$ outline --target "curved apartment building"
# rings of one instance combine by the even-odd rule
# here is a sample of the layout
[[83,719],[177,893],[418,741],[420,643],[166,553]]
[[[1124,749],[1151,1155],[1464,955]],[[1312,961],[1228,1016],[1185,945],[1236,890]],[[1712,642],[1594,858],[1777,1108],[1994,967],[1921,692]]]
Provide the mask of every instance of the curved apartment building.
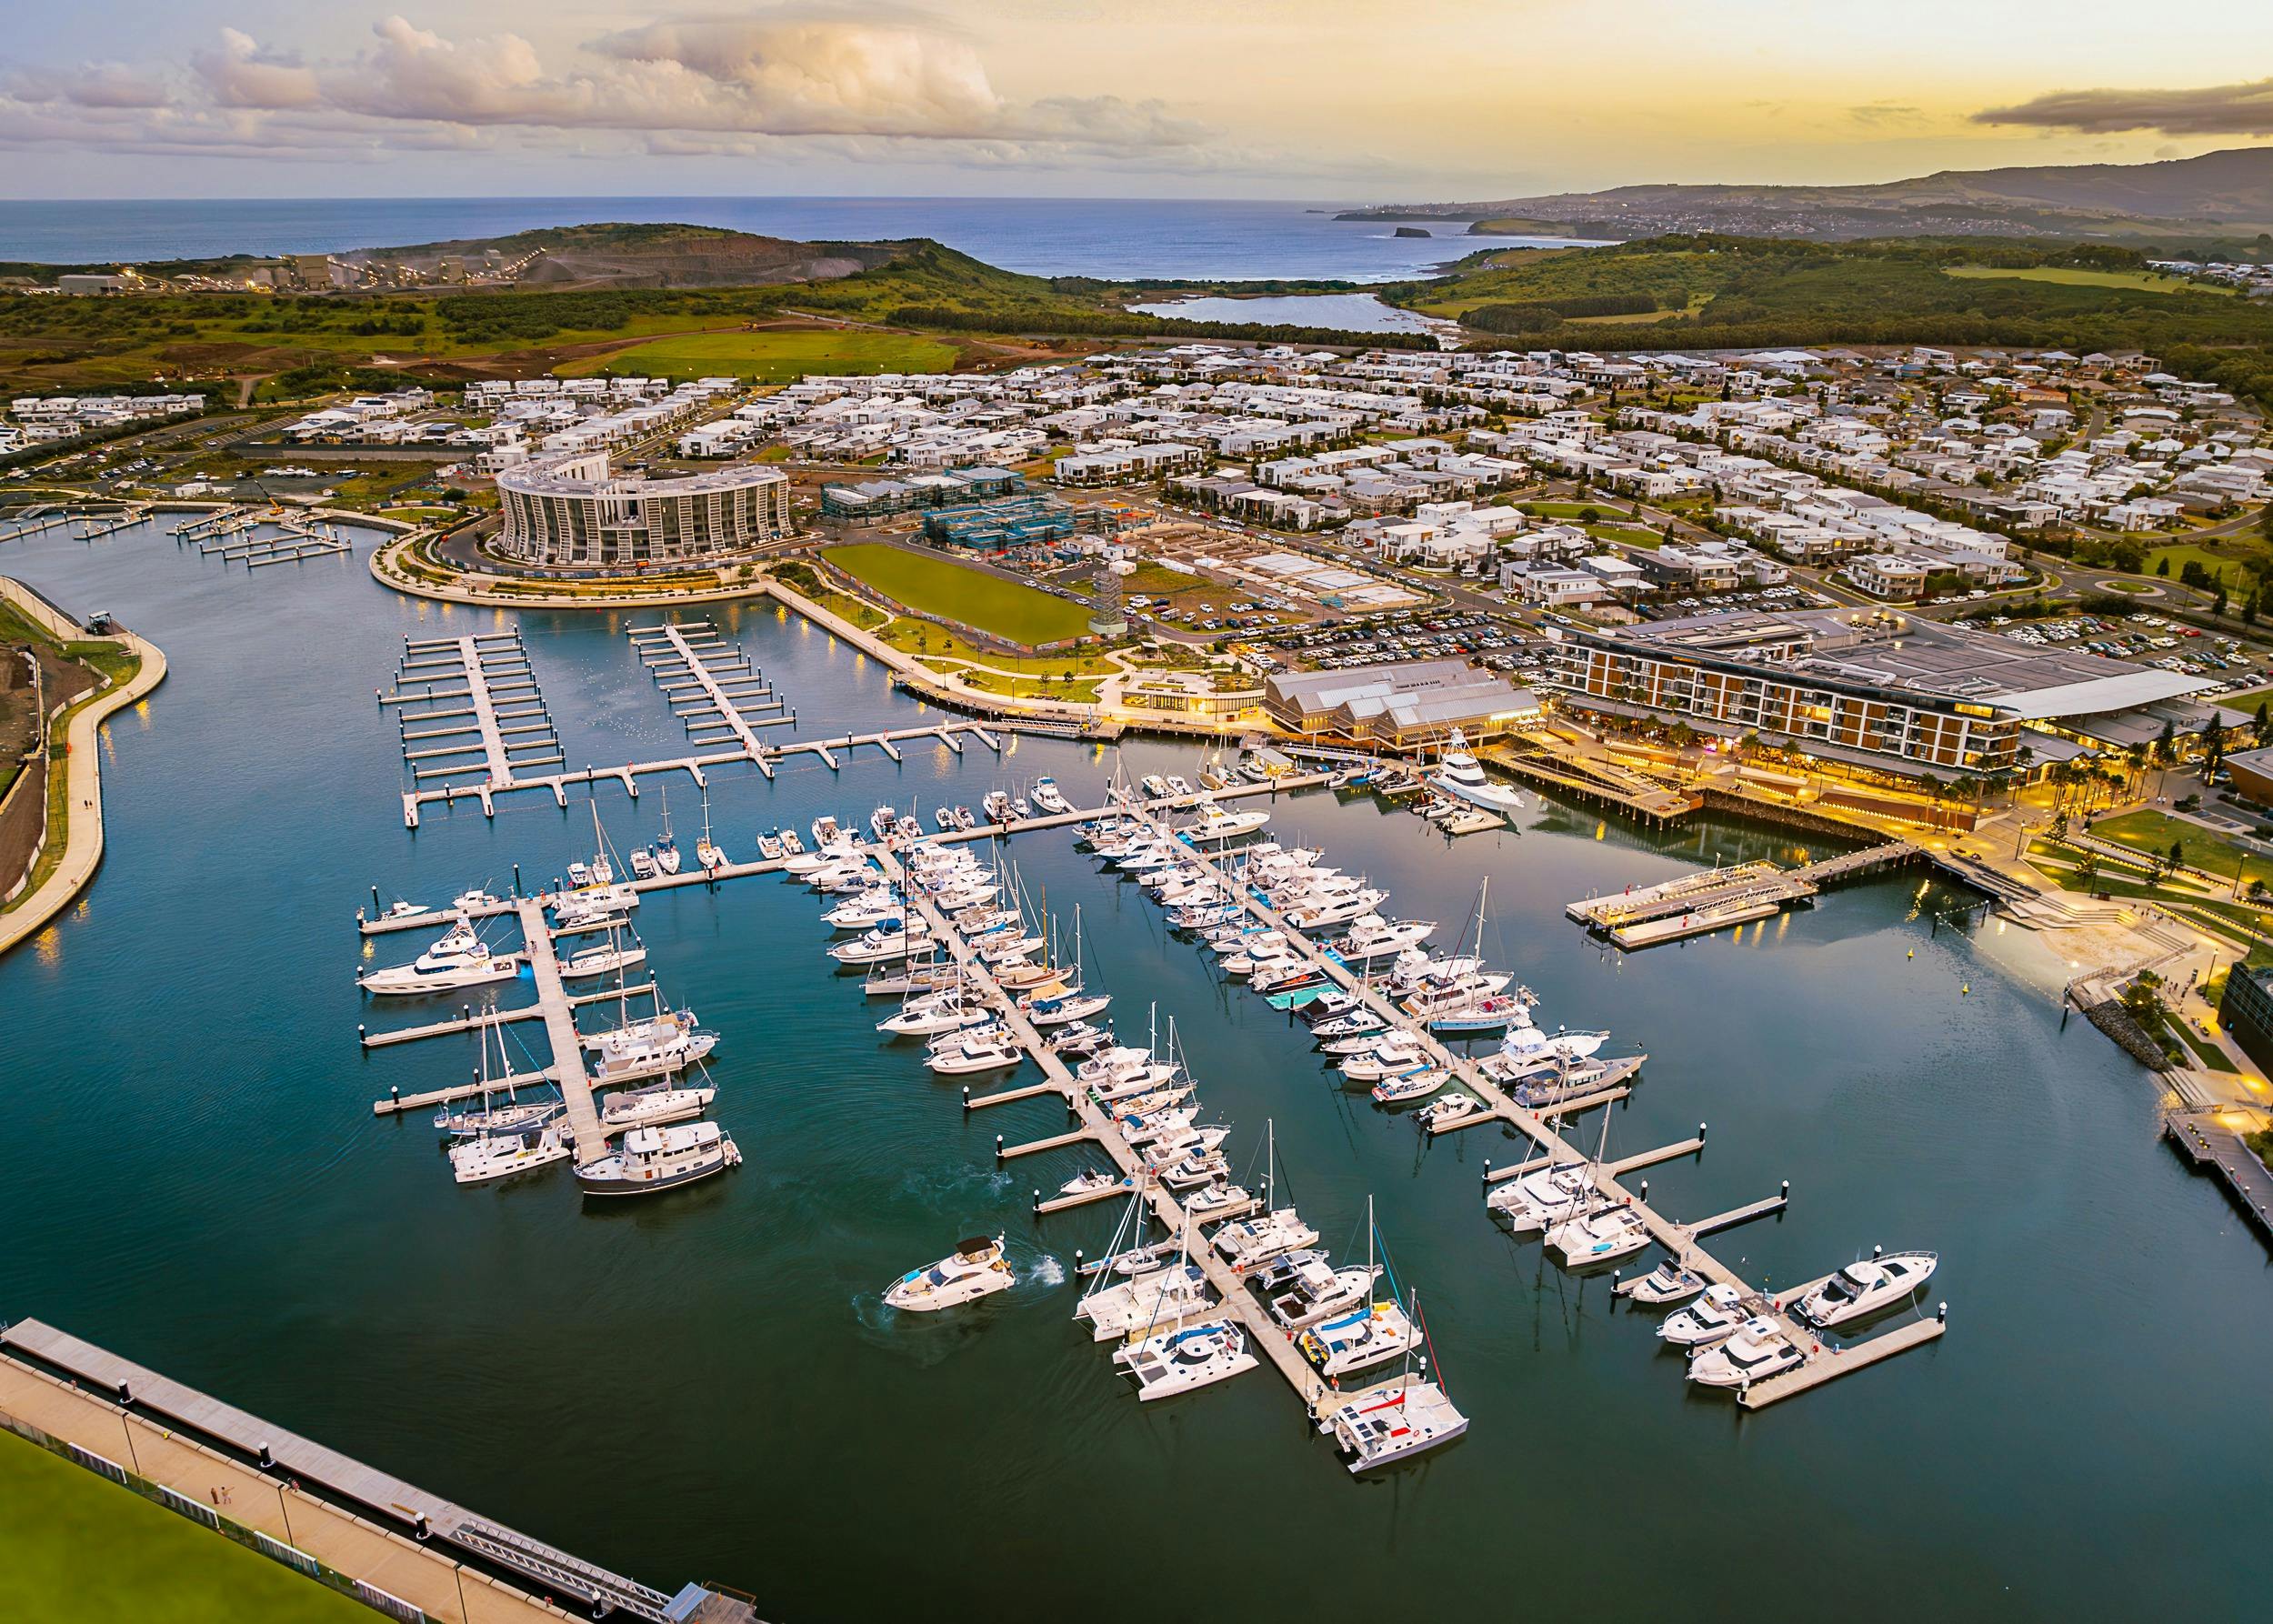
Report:
[[698,560],[739,553],[793,534],[787,477],[776,467],[746,465],[665,478],[610,475],[606,451],[536,460],[496,475],[502,520],[497,546],[506,556],[543,566],[626,566]]

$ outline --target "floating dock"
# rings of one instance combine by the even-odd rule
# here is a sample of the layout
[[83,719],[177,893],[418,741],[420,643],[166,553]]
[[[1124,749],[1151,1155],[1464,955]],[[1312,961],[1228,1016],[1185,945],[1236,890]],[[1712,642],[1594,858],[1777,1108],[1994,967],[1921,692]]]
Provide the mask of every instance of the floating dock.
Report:
[[1769,917],[1799,901],[1813,897],[1826,885],[1902,866],[1922,856],[1924,849],[1908,841],[1887,841],[1787,870],[1761,860],[1700,871],[1654,885],[1567,904],[1567,915],[1627,949],[1695,936]]

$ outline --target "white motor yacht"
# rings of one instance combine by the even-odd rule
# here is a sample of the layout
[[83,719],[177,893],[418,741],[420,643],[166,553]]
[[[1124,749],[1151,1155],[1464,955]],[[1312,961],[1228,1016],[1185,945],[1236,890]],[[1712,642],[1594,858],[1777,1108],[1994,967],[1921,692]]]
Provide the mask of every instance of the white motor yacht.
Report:
[[876,1030],[896,1036],[931,1037],[985,1023],[994,1018],[983,1006],[963,1001],[959,988],[950,988],[941,993],[923,995],[909,1000],[897,1013],[876,1025]]
[[1185,1211],[1196,1223],[1207,1223],[1247,1208],[1253,1205],[1254,1198],[1242,1185],[1217,1182],[1192,1193],[1184,1199]]
[[761,859],[767,861],[779,861],[786,856],[779,834],[776,833],[758,835],[756,841]]
[[1348,1055],[1340,1061],[1338,1068],[1351,1081],[1372,1083],[1390,1076],[1400,1074],[1427,1060],[1427,1052],[1418,1036],[1407,1031],[1394,1031],[1380,1037],[1365,1048]]
[[1414,920],[1390,921],[1373,912],[1354,918],[1346,933],[1332,941],[1332,949],[1347,962],[1360,963],[1393,957],[1425,941],[1437,927],[1434,921]]
[[805,844],[792,827],[785,826],[776,832],[786,859],[806,855]]
[[1137,1384],[1140,1400],[1147,1402],[1185,1393],[1254,1368],[1259,1361],[1247,1350],[1246,1331],[1227,1318],[1171,1328],[1115,1351],[1114,1359]]
[[450,906],[452,910],[462,915],[504,907],[503,899],[481,887],[475,887],[460,894],[452,899]]
[[1520,810],[1525,803],[1520,794],[1490,779],[1476,757],[1468,752],[1463,732],[1454,729],[1437,772],[1427,779],[1428,786],[1443,795],[1503,814]]
[[1370,1089],[1370,1098],[1378,1105],[1397,1104],[1424,1098],[1443,1087],[1451,1078],[1449,1069],[1422,1064],[1384,1078]]
[[1457,1091],[1438,1098],[1413,1114],[1413,1119],[1422,1128],[1432,1131],[1466,1120],[1486,1108],[1478,1099],[1464,1092]]
[[496,1180],[568,1158],[574,1149],[567,1134],[556,1126],[517,1134],[484,1135],[451,1147],[449,1154],[455,1182],[465,1185]]
[[841,965],[863,965],[901,959],[929,949],[930,938],[921,921],[895,918],[881,922],[854,941],[841,943],[827,949],[828,956]]
[[1047,815],[1063,815],[1074,809],[1053,777],[1044,775],[1036,780],[1029,792],[1030,798],[1036,808]]
[[1705,1347],[1731,1336],[1750,1318],[1737,1287],[1719,1281],[1706,1288],[1697,1300],[1669,1315],[1657,1329],[1657,1335],[1668,1344],[1688,1348]]
[[946,1048],[936,1049],[926,1058],[926,1066],[934,1074],[948,1076],[965,1075],[1017,1067],[1025,1058],[1024,1051],[1006,1031],[997,1027],[953,1034]]
[[1847,1265],[1801,1298],[1794,1309],[1798,1319],[1822,1329],[1898,1306],[1922,1288],[1938,1266],[1937,1253],[1912,1251],[1880,1255]]
[[1243,807],[1233,812],[1223,809],[1212,798],[1203,797],[1197,806],[1198,816],[1195,822],[1174,830],[1178,838],[1194,847],[1216,846],[1254,832],[1268,824],[1272,814],[1258,807]]
[[623,1196],[652,1193],[693,1182],[741,1164],[742,1155],[726,1131],[717,1122],[696,1121],[669,1126],[636,1128],[625,1136],[616,1153],[577,1167],[575,1177],[586,1196]]
[[1746,1322],[1726,1339],[1695,1352],[1687,1369],[1687,1379],[1709,1386],[1737,1388],[1796,1368],[1805,1361],[1806,1354],[1771,1318],[1757,1318]]
[[409,996],[459,989],[513,979],[519,970],[518,956],[494,953],[481,939],[464,917],[410,964],[375,970],[357,977],[361,988],[376,996]]
[[633,848],[629,854],[629,862],[635,878],[642,880],[654,878],[659,871],[652,852],[646,848]]
[[908,1271],[884,1292],[884,1302],[897,1309],[923,1312],[941,1311],[1007,1288],[1016,1282],[1003,1254],[1003,1236],[991,1238],[982,1237],[964,1240],[953,1254],[926,1268]]
[[636,942],[627,946],[611,942],[592,944],[559,958],[558,970],[563,979],[579,979],[635,967],[646,960],[648,951]]
[[888,840],[894,834],[899,817],[897,809],[886,802],[873,808],[867,823],[875,837],[880,841]]
[[1456,1439],[1465,1432],[1468,1421],[1437,1383],[1408,1377],[1395,1386],[1372,1389],[1352,1402],[1336,1408],[1321,1425],[1350,1458],[1347,1469],[1354,1475],[1383,1468]]
[[1547,1232],[1546,1244],[1568,1268],[1586,1268],[1617,1260],[1639,1251],[1649,1244],[1652,1237],[1640,1215],[1629,1208],[1617,1205],[1575,1216]]
[[1707,1283],[1704,1277],[1674,1259],[1667,1259],[1649,1274],[1634,1281],[1629,1293],[1631,1299],[1640,1305],[1661,1307],[1685,1301],[1703,1291]]

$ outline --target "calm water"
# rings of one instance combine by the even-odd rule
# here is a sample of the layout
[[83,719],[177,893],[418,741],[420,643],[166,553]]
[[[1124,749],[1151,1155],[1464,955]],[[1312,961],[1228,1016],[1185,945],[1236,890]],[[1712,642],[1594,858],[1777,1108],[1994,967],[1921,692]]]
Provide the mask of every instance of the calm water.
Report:
[[1453,326],[1384,302],[1375,295],[1367,293],[1233,298],[1210,296],[1136,305],[1130,307],[1147,313],[1198,321],[1231,324],[1294,324],[1356,332],[1397,332],[1457,331]]
[[928,236],[1002,267],[1032,274],[1178,278],[1289,278],[1390,281],[1419,275],[1481,246],[1543,246],[1566,239],[1497,238],[1482,246],[1452,228],[1433,239],[1397,238],[1393,222],[1333,220],[1334,206],[1262,201],[1100,199],[637,197],[626,198],[253,199],[95,201],[0,201],[0,258],[55,263],[160,260],[236,253],[318,252],[502,235],[538,227],[599,222],[683,222],[802,239],[856,240]]
[[[1915,876],[1855,888],[1740,935],[1622,958],[1597,951],[1559,914],[1563,902],[1721,857],[1797,855],[1774,835],[1709,825],[1661,841],[1560,809],[1448,848],[1413,817],[1312,795],[1280,803],[1276,825],[1393,884],[1400,911],[1457,922],[1491,875],[1488,942],[1560,1022],[1605,1024],[1653,1055],[1646,1083],[1611,1121],[1613,1154],[1671,1141],[1710,1119],[1710,1151],[1648,1176],[1666,1208],[1701,1216],[1794,1184],[1793,1211],[1715,1243],[1757,1279],[1787,1284],[1879,1243],[1939,1248],[1949,1337],[1754,1418],[1687,1390],[1644,1318],[1497,1233],[1477,1200],[1481,1162],[1518,1153],[1491,1128],[1423,1146],[1410,1124],[1333,1090],[1282,1016],[1218,987],[1147,906],[1052,834],[1014,843],[1026,884],[1082,920],[1125,1030],[1174,1016],[1210,1106],[1239,1123],[1239,1162],[1274,1118],[1293,1193],[1332,1246],[1349,1248],[1370,1192],[1402,1277],[1419,1288],[1470,1436],[1381,1482],[1353,1484],[1267,1368],[1178,1402],[1141,1407],[1068,1315],[1072,1251],[1105,1242],[1112,1208],[1032,1219],[1027,1195],[1081,1165],[1070,1151],[993,1169],[990,1144],[1058,1131],[1063,1111],[1031,1100],[968,1119],[817,953],[828,938],[804,891],[763,879],[652,898],[637,917],[666,988],[720,1030],[721,1113],[750,1155],[739,1174],[654,1203],[586,1213],[566,1177],[457,1190],[423,1120],[374,1120],[373,1097],[463,1079],[475,1061],[464,1038],[361,1055],[353,913],[374,880],[420,899],[554,871],[583,848],[584,811],[530,796],[403,830],[394,726],[372,702],[406,637],[492,627],[501,617],[396,598],[343,559],[245,575],[145,533],[14,546],[0,562],[67,603],[111,607],[166,647],[173,677],[105,743],[111,846],[97,883],[54,930],[0,963],[0,1055],[13,1130],[0,1198],[0,1314],[40,1316],[593,1558],[658,1582],[716,1576],[755,1590],[771,1619],[1019,1616],[1156,1620],[1163,1594],[1121,1577],[1132,1556],[1158,1567],[1183,1602],[1247,1618],[1590,1609],[1682,1618],[1793,1605],[1814,1582],[1835,1617],[1978,1619],[2254,1615],[2273,1573],[2260,1526],[2272,1427],[2258,1388],[2273,1318],[2265,1253],[2221,1198],[2155,1143],[2150,1085],[2080,1020],[2059,1031],[2056,964],[2025,934],[1929,935]],[[1107,765],[1086,748],[1025,742],[1008,765],[941,751],[715,781],[714,827],[739,856],[760,828],[893,799],[976,803],[989,785],[1046,771],[1093,800]],[[678,740],[613,617],[523,621],[572,760],[624,760]],[[812,628],[752,610],[736,630],[815,728],[908,717],[875,667]],[[943,1322],[894,1319],[878,1292],[898,1271],[1005,1227],[1023,1284]],[[653,835],[654,789],[600,800],[618,842]],[[1131,747],[1134,770],[1189,768],[1189,752]],[[696,797],[672,793],[682,838],[695,833]]]

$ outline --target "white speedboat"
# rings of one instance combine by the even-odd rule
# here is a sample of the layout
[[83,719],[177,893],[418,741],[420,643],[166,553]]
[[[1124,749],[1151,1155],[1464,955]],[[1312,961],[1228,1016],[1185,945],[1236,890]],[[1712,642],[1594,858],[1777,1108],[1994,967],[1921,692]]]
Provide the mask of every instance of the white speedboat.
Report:
[[839,944],[827,949],[828,956],[843,965],[861,965],[901,959],[929,949],[931,939],[919,920],[909,921],[896,917],[883,921],[853,941]]
[[940,833],[951,832],[957,827],[953,808],[944,804],[935,808],[934,822],[936,827]]
[[757,845],[761,858],[766,861],[780,861],[786,855],[778,832],[771,834],[762,834],[757,837]]
[[1256,831],[1269,823],[1272,814],[1260,808],[1245,808],[1227,812],[1211,798],[1203,797],[1197,804],[1196,822],[1175,829],[1177,837],[1193,847],[1217,846]]
[[673,1087],[665,1082],[608,1094],[599,1114],[604,1129],[611,1131],[678,1122],[699,1115],[714,1102],[716,1091],[714,1087]]
[[982,799],[982,810],[986,818],[996,825],[1007,824],[1012,818],[1011,799],[1006,791],[996,789],[988,792]]
[[569,1158],[573,1148],[567,1135],[559,1128],[550,1127],[523,1133],[477,1137],[450,1148],[449,1157],[456,1183],[464,1185],[492,1181]]
[[377,996],[411,996],[459,989],[512,979],[520,970],[516,955],[494,953],[479,938],[469,921],[462,919],[410,964],[375,970],[357,977],[362,989]]
[[885,1291],[884,1300],[888,1306],[907,1311],[932,1312],[952,1308],[1005,1289],[1016,1283],[1003,1253],[1003,1237],[966,1238],[952,1255],[926,1268],[909,1271]]
[[876,839],[882,841],[890,839],[895,833],[899,817],[896,808],[888,804],[880,804],[872,810],[868,822]]
[[503,899],[481,887],[475,887],[460,894],[452,900],[450,907],[453,911],[462,915],[499,908],[504,906]]
[[1415,1067],[1385,1078],[1370,1090],[1370,1097],[1377,1105],[1397,1104],[1424,1098],[1443,1087],[1452,1075],[1447,1068],[1425,1065]]
[[1611,1262],[1642,1250],[1652,1239],[1644,1219],[1630,1208],[1617,1205],[1575,1216],[1547,1232],[1546,1245],[1568,1268],[1586,1268]]
[[1457,1091],[1441,1097],[1413,1114],[1413,1119],[1422,1128],[1434,1131],[1470,1118],[1486,1108],[1480,1100],[1464,1092]]
[[1348,963],[1366,963],[1378,958],[1393,957],[1425,941],[1436,928],[1436,922],[1421,920],[1390,921],[1373,912],[1354,918],[1346,933],[1335,938],[1331,945],[1335,953]]
[[1725,1339],[1693,1354],[1687,1371],[1687,1378],[1702,1385],[1737,1388],[1800,1366],[1807,1355],[1771,1318],[1757,1318],[1746,1322]]
[[1224,1182],[1213,1182],[1184,1198],[1184,1208],[1190,1218],[1197,1223],[1207,1223],[1248,1208],[1254,1204],[1254,1198],[1244,1186]]
[[1066,1180],[1059,1187],[1060,1196],[1069,1197],[1096,1195],[1110,1190],[1129,1188],[1129,1179],[1125,1176],[1099,1169],[1089,1169]]
[[1146,798],[1156,800],[1167,798],[1171,793],[1167,780],[1158,774],[1146,775],[1139,782],[1139,787]]
[[655,877],[659,870],[652,852],[646,848],[634,848],[629,854],[629,861],[635,879],[644,880]]
[[1297,1340],[1297,1348],[1320,1375],[1331,1379],[1398,1358],[1416,1346],[1417,1338],[1413,1323],[1398,1303],[1390,1301],[1373,1303],[1308,1328]]
[[743,1157],[729,1135],[717,1122],[696,1121],[669,1126],[636,1128],[625,1136],[616,1152],[576,1168],[577,1183],[586,1196],[623,1196],[652,1193],[694,1182],[740,1164]]
[[966,806],[958,804],[954,809],[955,823],[958,831],[970,831],[976,827],[976,819],[971,810]]
[[1503,814],[1519,811],[1525,804],[1520,793],[1491,780],[1476,757],[1468,752],[1463,732],[1454,729],[1437,772],[1427,779],[1427,784],[1440,794]]
[[1821,1329],[1898,1306],[1922,1288],[1937,1268],[1938,1258],[1933,1252],[1913,1251],[1880,1255],[1847,1265],[1802,1298],[1796,1306],[1795,1314],[1803,1322]]
[[911,999],[897,1013],[876,1025],[876,1030],[896,1036],[931,1037],[985,1023],[993,1018],[983,1006],[963,1002],[958,989],[951,988],[943,994],[926,995]]
[[1732,1335],[1750,1318],[1738,1289],[1724,1282],[1717,1282],[1705,1288],[1697,1300],[1669,1315],[1657,1329],[1657,1336],[1669,1344],[1687,1348],[1709,1346]]
[[1354,1401],[1335,1409],[1322,1426],[1350,1458],[1347,1469],[1354,1475],[1386,1467],[1460,1437],[1468,1422],[1438,1384],[1408,1377],[1395,1387],[1373,1389]]
[[1041,812],[1050,815],[1062,815],[1071,811],[1072,807],[1053,777],[1045,775],[1036,780],[1029,793],[1032,802]]
[[1113,1360],[1137,1383],[1140,1400],[1147,1402],[1188,1392],[1257,1368],[1257,1360],[1247,1349],[1246,1331],[1229,1318],[1177,1326],[1116,1350]]

